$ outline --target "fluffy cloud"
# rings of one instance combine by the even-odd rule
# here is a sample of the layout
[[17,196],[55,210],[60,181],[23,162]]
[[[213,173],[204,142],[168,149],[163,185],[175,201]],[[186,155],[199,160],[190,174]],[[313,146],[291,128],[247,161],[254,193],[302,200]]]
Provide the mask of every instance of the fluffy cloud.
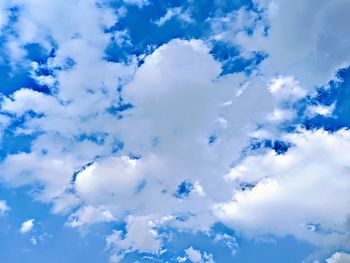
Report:
[[[348,230],[349,226],[349,174],[348,165],[350,160],[347,153],[350,149],[350,132],[344,129],[332,134],[322,130],[312,131],[302,130],[296,133],[286,135],[284,140],[293,146],[284,154],[277,154],[273,151],[268,151],[262,155],[250,156],[237,165],[227,174],[226,178],[237,189],[231,201],[217,206],[217,213],[219,218],[234,228],[249,236],[257,236],[271,233],[280,236],[291,234],[301,239],[310,241],[315,244],[327,246],[342,246],[348,248],[350,235]],[[240,190],[242,184],[252,186],[251,188]]]
[[140,216],[136,217],[131,216],[127,219],[126,232],[125,236],[122,231],[114,231],[114,233],[107,237],[107,247],[111,252],[112,254],[110,258],[110,262],[119,262],[123,258],[125,254],[130,253],[135,251],[153,253],[159,253],[162,246],[161,240],[158,234],[152,221],[152,217],[148,216]]
[[4,200],[0,200],[0,216],[2,216],[6,214],[10,209],[10,207],[8,206],[6,201]]
[[327,263],[346,263],[350,262],[350,254],[340,252],[336,252],[336,253],[331,256],[331,257],[326,260]]
[[214,263],[213,258],[214,257],[210,254],[207,254],[205,251],[203,255],[202,254],[199,250],[194,249],[193,247],[189,247],[189,248],[185,250],[186,255],[189,261],[193,262],[194,263]]
[[9,156],[1,164],[1,177],[3,181],[10,186],[15,187],[30,184],[43,186],[43,189],[37,191],[37,197],[43,201],[49,202],[49,201],[63,193],[70,182],[70,178],[72,169],[72,164],[69,164],[69,160],[47,156],[44,156],[33,153],[20,153],[18,154]]
[[201,251],[196,250],[191,247],[185,250],[187,257],[188,255],[189,260],[195,263],[196,263],[202,262],[202,256],[200,252]]
[[28,233],[29,232],[33,229],[34,225],[34,223],[35,219],[32,219],[28,220],[22,223],[20,230],[21,233],[24,234]]
[[[125,86],[123,96],[126,102],[132,103],[133,108],[128,111],[128,115],[119,121],[115,130],[125,145],[119,156],[103,156],[77,174],[74,184],[74,189],[78,197],[87,205],[95,206],[102,205],[118,219],[127,211],[147,215],[156,214],[158,219],[189,213],[189,206],[193,215],[186,222],[172,222],[172,226],[191,228],[207,229],[213,222],[209,207],[218,200],[226,200],[230,195],[231,191],[222,177],[232,160],[233,154],[239,155],[240,145],[244,146],[244,141],[248,141],[247,131],[255,129],[254,120],[261,118],[271,109],[274,98],[266,87],[258,88],[259,79],[245,85],[244,91],[238,92],[245,79],[240,75],[233,75],[218,79],[221,67],[210,55],[207,47],[202,41],[194,40],[188,41],[174,40],[158,49],[151,55],[145,59],[145,63],[138,69],[132,81]],[[266,104],[259,105],[260,111],[258,115],[247,109],[244,114],[238,114],[238,109],[243,106],[248,107],[254,105],[258,96],[267,96]],[[187,181],[191,189],[187,198],[180,199],[176,193],[181,183]],[[218,141],[213,145],[208,144],[208,138],[213,133],[217,133]],[[228,137],[233,133],[237,137],[229,144],[219,137]],[[232,153],[226,159],[222,154],[226,151]],[[214,183],[211,178],[214,173],[218,176]],[[130,157],[130,153],[140,156],[136,158]],[[222,189],[221,193],[216,192],[217,187]],[[183,157],[184,152],[190,153],[187,157]],[[229,84],[237,82],[236,87]],[[244,125],[237,129],[238,124]],[[227,104],[227,100],[233,100]]]
[[70,216],[68,220],[67,225],[73,227],[78,227],[89,224],[95,224],[101,222],[110,222],[115,220],[114,216],[112,215],[110,211],[107,210],[102,207],[84,206],[84,207],[80,209],[72,214]]

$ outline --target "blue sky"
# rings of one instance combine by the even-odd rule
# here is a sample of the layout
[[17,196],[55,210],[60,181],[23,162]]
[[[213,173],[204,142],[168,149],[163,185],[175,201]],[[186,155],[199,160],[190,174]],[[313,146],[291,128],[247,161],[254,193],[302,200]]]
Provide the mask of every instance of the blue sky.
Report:
[[350,263],[350,158],[348,153],[350,149],[350,57],[349,0],[329,1],[247,0],[85,0],[69,1],[10,0],[0,2],[0,261],[5,263],[76,262],[184,262],[188,263],[257,262]]

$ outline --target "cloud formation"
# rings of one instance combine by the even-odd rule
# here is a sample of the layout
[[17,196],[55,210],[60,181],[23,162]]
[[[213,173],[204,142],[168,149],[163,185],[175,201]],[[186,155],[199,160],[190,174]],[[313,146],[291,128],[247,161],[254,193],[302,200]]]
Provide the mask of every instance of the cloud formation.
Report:
[[20,228],[20,232],[21,234],[25,234],[29,232],[33,229],[34,225],[34,223],[35,219],[30,219],[22,223],[21,227]]
[[[349,167],[350,134],[346,127],[333,132],[305,127],[302,120],[321,116],[333,118],[337,104],[309,103],[317,94],[317,87],[338,81],[336,72],[350,65],[348,17],[346,13],[350,1],[252,1],[253,8],[244,6],[225,12],[220,8],[200,20],[195,3],[163,7],[164,14],[148,18],[150,26],[162,30],[174,19],[179,20],[183,31],[186,26],[192,28],[183,36],[146,43],[137,42],[134,31],[124,26],[130,13],[156,8],[154,2],[141,0],[107,1],[98,0],[62,2],[58,1],[13,0],[0,4],[0,37],[5,34],[1,47],[7,65],[14,73],[17,67],[25,71],[35,84],[17,87],[13,92],[1,94],[0,131],[3,136],[26,136],[30,138],[29,149],[14,151],[3,156],[0,163],[0,182],[8,188],[33,187],[33,199],[50,205],[52,213],[67,216],[66,227],[85,228],[98,223],[121,223],[105,238],[111,262],[118,262],[131,253],[165,254],[169,230],[210,233],[216,223],[224,224],[248,239],[271,235],[279,237],[290,235],[320,247],[349,249]],[[196,262],[214,262],[215,255],[189,247],[176,259]],[[225,62],[231,57],[224,52],[234,53],[234,63],[252,63],[242,69],[224,73]],[[121,53],[128,47],[125,61],[107,54],[115,43]],[[20,232],[24,234],[32,230],[35,220],[31,219],[22,223]],[[238,248],[235,239],[223,233],[214,240],[229,239],[232,251]],[[29,46],[41,50],[40,59],[31,59]],[[201,22],[207,26],[205,33],[190,35]],[[9,210],[5,201],[0,201],[0,215]],[[327,261],[332,262],[347,254],[336,254]],[[254,62],[257,56],[261,56],[261,62]],[[226,48],[215,52],[221,44]]]

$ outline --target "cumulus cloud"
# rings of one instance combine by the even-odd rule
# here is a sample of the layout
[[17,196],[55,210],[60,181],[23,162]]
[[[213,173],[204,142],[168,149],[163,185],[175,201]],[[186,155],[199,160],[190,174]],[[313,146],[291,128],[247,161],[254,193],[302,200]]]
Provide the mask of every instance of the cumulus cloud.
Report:
[[[348,157],[350,133],[347,129],[332,133],[321,130],[310,131],[302,130],[296,133],[289,134],[284,137],[285,141],[293,145],[285,154],[278,154],[273,151],[268,151],[264,154],[248,157],[233,168],[226,176],[228,182],[237,187],[237,191],[230,202],[224,203],[216,207],[219,218],[236,229],[249,236],[257,236],[270,233],[280,236],[291,234],[301,239],[310,241],[315,244],[329,246],[342,246],[348,248],[350,235],[348,230],[349,218],[349,184]],[[248,184],[253,186],[243,190],[238,189],[241,184]]]
[[28,220],[23,222],[21,226],[20,231],[23,234],[25,234],[31,231],[34,227],[34,223],[35,219],[30,219]]

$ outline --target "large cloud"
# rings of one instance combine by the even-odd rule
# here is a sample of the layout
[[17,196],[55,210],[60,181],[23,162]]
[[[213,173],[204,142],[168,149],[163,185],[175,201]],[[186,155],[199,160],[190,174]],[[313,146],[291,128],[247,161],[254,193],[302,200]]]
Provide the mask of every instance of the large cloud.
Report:
[[245,184],[253,185],[250,189],[238,190],[234,195],[232,201],[217,206],[218,216],[229,225],[249,236],[256,236],[268,234],[273,234],[280,236],[291,234],[303,240],[307,240],[315,244],[327,246],[341,246],[349,248],[350,235],[349,230],[349,186],[349,157],[347,153],[350,149],[350,132],[344,129],[332,134],[322,130],[312,131],[302,131],[297,133],[286,135],[285,140],[293,145],[286,154],[277,154],[273,151],[268,151],[264,154],[248,157],[232,169],[226,176],[227,180],[239,189],[240,185]]
[[[104,221],[123,220],[126,215],[151,217],[155,225],[192,229],[207,230],[215,221],[210,208],[217,202],[222,202],[230,198],[232,190],[223,178],[233,160],[239,157],[241,148],[249,141],[249,132],[254,131],[257,122],[263,120],[279,101],[258,77],[249,80],[242,74],[235,74],[219,77],[220,65],[209,53],[208,47],[200,40],[174,40],[159,48],[145,59],[144,63],[136,72],[133,78],[123,89],[123,101],[134,105],[119,119],[107,110],[117,102],[119,94],[111,87],[117,84],[117,76],[109,83],[104,76],[110,77],[111,73],[104,69],[99,55],[91,54],[101,71],[97,71],[93,81],[86,81],[90,76],[90,71],[85,71],[80,68],[91,64],[90,60],[75,58],[77,64],[71,69],[57,72],[58,90],[51,96],[27,89],[18,90],[12,96],[3,98],[2,111],[26,120],[17,132],[40,134],[32,143],[31,152],[9,155],[1,164],[2,181],[14,187],[26,184],[40,185],[36,197],[45,202],[53,202],[53,212],[67,212],[75,207],[79,208],[69,218],[67,225],[78,227]],[[123,76],[125,70],[122,65],[110,63],[110,70]],[[116,143],[122,141],[124,146],[115,152]],[[138,251],[137,246],[129,251]]]
[[[245,91],[237,97],[237,92],[244,77],[240,75],[234,75],[221,79],[217,77],[220,71],[218,63],[209,55],[209,51],[202,41],[194,40],[188,41],[174,40],[158,49],[146,59],[144,64],[138,69],[132,82],[125,86],[124,99],[134,105],[127,116],[118,122],[121,138],[125,145],[121,153],[138,155],[141,159],[132,159],[126,156],[103,158],[79,173],[74,187],[84,202],[95,205],[103,204],[118,217],[127,211],[138,214],[155,214],[159,218],[191,213],[196,216],[188,221],[174,223],[183,227],[197,227],[204,230],[213,222],[210,215],[211,203],[229,198],[231,192],[222,176],[227,170],[234,157],[239,155],[240,149],[248,140],[247,131],[254,130],[256,121],[263,117],[272,107],[273,97],[266,87],[258,88],[255,83],[249,84]],[[254,105],[257,96],[265,96],[270,99],[260,106],[260,115],[253,114],[248,107]],[[187,182],[188,192],[183,195],[187,198],[179,198],[176,193],[183,182]],[[219,139],[211,145],[207,140],[214,133]],[[238,114],[239,107],[247,107],[245,114]],[[223,137],[229,137],[235,134],[232,142],[225,141]],[[228,100],[232,100],[231,104],[224,105]],[[224,158],[224,152],[231,152]],[[218,186],[223,191],[217,192]]]

